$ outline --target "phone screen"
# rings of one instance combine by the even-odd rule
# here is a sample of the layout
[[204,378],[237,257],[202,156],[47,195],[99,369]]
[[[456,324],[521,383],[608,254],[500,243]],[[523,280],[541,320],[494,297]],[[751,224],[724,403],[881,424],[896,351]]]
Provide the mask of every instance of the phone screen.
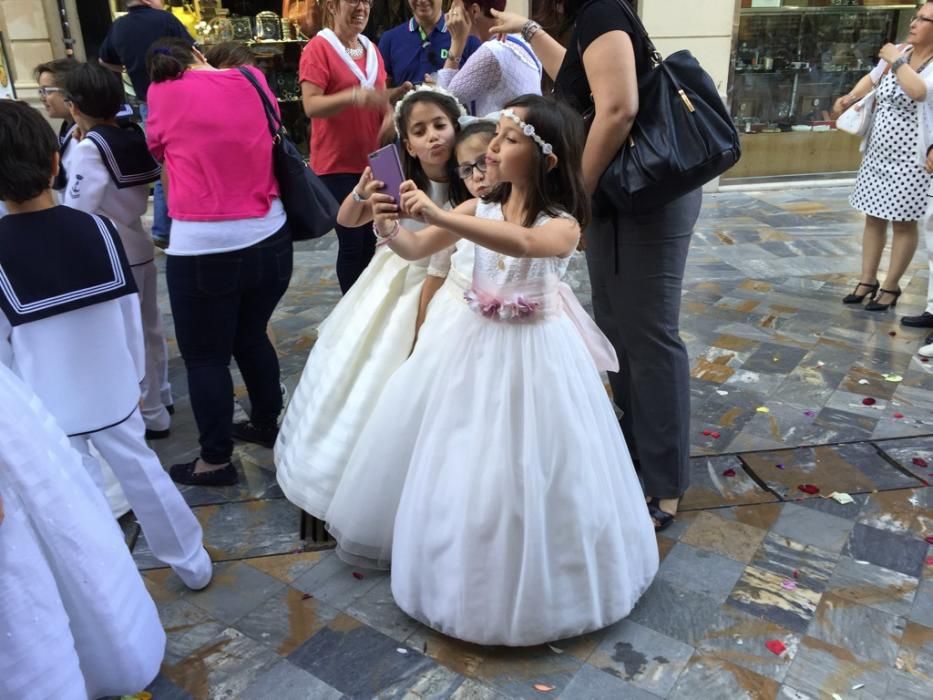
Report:
[[400,187],[404,179],[396,144],[390,144],[370,154],[368,158],[374,179],[383,182],[384,186],[381,191],[392,196],[396,203],[400,203]]

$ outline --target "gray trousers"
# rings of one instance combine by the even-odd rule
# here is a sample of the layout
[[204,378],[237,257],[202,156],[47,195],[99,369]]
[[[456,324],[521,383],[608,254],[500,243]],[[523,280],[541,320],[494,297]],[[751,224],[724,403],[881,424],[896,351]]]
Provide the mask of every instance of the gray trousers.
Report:
[[648,214],[596,217],[586,231],[586,256],[591,284],[595,320],[617,350],[621,372],[608,374],[616,403],[624,413],[621,425],[632,458],[640,462],[646,496],[661,498],[679,498],[689,486],[690,373],[687,350],[679,334],[679,317],[683,278],[691,235],[701,207],[702,190],[696,190]]

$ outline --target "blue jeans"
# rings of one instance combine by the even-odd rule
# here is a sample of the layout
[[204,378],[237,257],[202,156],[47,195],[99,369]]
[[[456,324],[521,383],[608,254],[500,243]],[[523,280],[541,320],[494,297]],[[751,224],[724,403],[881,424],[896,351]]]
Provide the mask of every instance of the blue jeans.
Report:
[[[161,241],[168,242],[170,237],[171,220],[168,213],[167,205],[161,180],[157,180],[153,186],[153,201],[154,217],[152,229],[152,237]],[[148,115],[148,105],[145,103],[140,103],[140,113],[142,120],[142,125],[145,130],[145,122]]]
[[293,267],[292,241],[287,223],[277,233],[245,249],[221,253],[190,256],[168,255],[166,269],[167,284],[179,350],[186,367],[191,405],[199,432],[201,458],[216,465],[229,462],[232,454],[233,384],[229,369],[231,357],[236,360],[249,394],[252,423],[260,428],[274,427],[283,408],[278,357],[267,335],[267,325],[275,308],[288,287]]

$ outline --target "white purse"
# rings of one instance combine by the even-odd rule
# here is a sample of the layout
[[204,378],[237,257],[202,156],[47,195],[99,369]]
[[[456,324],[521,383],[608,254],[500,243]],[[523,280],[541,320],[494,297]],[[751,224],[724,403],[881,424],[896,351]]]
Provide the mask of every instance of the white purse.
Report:
[[857,102],[849,106],[836,120],[836,128],[862,138],[867,136],[871,129],[875,104],[875,90],[873,89]]

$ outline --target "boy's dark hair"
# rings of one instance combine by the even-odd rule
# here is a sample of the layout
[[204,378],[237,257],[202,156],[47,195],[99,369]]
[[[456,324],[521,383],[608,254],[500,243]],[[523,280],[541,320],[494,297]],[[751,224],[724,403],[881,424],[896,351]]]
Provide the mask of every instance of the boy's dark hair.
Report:
[[[420,91],[404,100],[398,118],[398,136],[403,146],[407,138],[408,124],[412,109],[416,104],[425,102],[437,105],[448,117],[452,124],[455,132],[459,132],[460,128],[458,120],[461,115],[460,105],[454,97],[435,92],[426,91]],[[418,159],[409,155],[405,147],[400,149],[400,160],[404,176],[414,182],[422,191],[429,192],[430,181]],[[455,152],[452,148],[447,165],[448,183],[452,182],[456,175],[455,171],[456,165]],[[453,201],[448,190],[448,201]]]
[[155,41],[148,50],[146,59],[147,67],[151,83],[157,83],[180,78],[188,67],[195,62],[193,48],[186,40],[175,37],[167,37]]
[[98,64],[84,63],[65,75],[64,84],[65,97],[78,107],[83,114],[93,118],[106,120],[113,119],[120,110],[124,101],[124,92],[121,80],[114,72]]
[[228,41],[213,45],[206,51],[205,56],[208,63],[215,68],[222,69],[256,64],[256,58],[252,51],[243,43],[234,41]]
[[489,136],[489,141],[495,135],[496,123],[486,120],[480,120],[469,124],[461,128],[456,139],[453,153],[454,163],[454,173],[450,181],[449,191],[451,204],[455,206],[474,197],[467,188],[465,183],[459,176],[456,171],[459,160],[456,155],[457,149],[463,142],[472,137],[483,134]]
[[[529,94],[517,97],[506,104],[506,108],[519,107],[525,109],[524,121],[534,127],[535,133],[552,146],[554,154],[557,158],[557,166],[550,170],[546,169],[546,157],[534,141],[535,168],[530,190],[531,194],[527,215],[523,225],[530,228],[542,212],[554,217],[563,211],[573,216],[582,228],[586,228],[590,218],[590,198],[586,193],[582,177],[582,154],[585,137],[581,117],[566,105],[550,97]],[[489,201],[503,203],[507,201],[511,191],[510,183],[500,183],[488,197]]]
[[70,57],[54,60],[37,65],[33,72],[36,82],[42,73],[51,73],[54,77],[56,87],[64,87],[63,82],[65,76],[70,72],[77,68],[81,64],[73,58]]
[[507,2],[504,0],[464,0],[464,5],[467,10],[474,4],[478,5],[483,15],[489,18],[492,18],[491,10],[496,10],[500,12],[505,11]]
[[53,173],[53,160],[59,149],[59,141],[52,128],[43,116],[23,102],[8,100],[0,100],[0,200],[22,203],[34,198],[50,188],[50,183]]

